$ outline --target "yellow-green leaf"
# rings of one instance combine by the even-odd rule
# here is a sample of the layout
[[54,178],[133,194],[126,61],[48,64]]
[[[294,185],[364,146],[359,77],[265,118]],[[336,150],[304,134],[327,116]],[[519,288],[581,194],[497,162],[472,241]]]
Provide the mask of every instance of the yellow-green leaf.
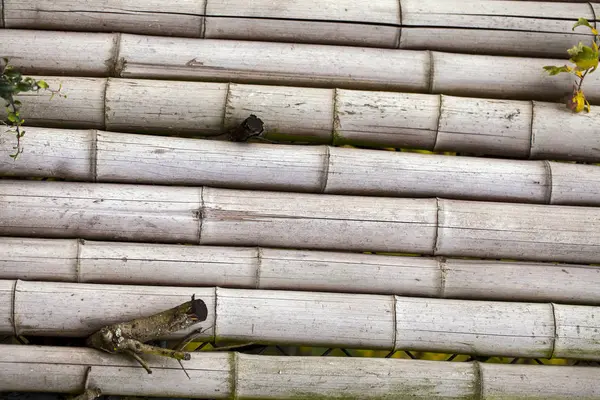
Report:
[[584,45],[580,42],[578,45],[568,50],[568,51],[571,56],[570,60],[576,64],[578,70],[586,70],[590,69],[595,70],[598,66],[599,52],[598,47],[595,42],[591,45],[594,47],[589,47]]
[[567,107],[574,112],[578,113],[584,110],[589,113],[590,109],[590,105],[584,95],[583,91],[579,90],[574,92],[572,97],[568,100]]
[[561,73],[565,72],[568,73],[572,71],[572,68],[566,65],[562,66],[544,66],[543,69],[548,72],[548,74],[552,76]]
[[597,32],[593,26],[589,23],[587,19],[583,18],[579,18],[577,22],[574,25],[572,29],[573,30],[575,30],[576,27],[581,26],[585,26],[587,27],[595,33],[593,34],[597,34]]

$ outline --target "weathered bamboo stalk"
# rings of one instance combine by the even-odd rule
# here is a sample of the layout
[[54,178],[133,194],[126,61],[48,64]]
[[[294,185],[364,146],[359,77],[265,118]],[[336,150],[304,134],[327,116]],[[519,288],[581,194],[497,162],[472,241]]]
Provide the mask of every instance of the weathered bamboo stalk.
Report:
[[[218,187],[360,195],[429,197],[551,204],[600,205],[600,168],[595,166],[539,161],[524,161],[463,157],[329,147],[250,144],[93,131],[82,131],[27,128],[27,150],[17,162],[0,164],[0,175],[23,177],[50,177],[84,181],[192,185],[209,185]],[[7,139],[0,143],[0,159],[12,154],[14,143]]]
[[[0,281],[0,298],[11,306],[1,310],[0,334],[85,337],[105,326],[151,315],[188,301],[192,293],[207,304],[208,314],[201,340],[216,341],[270,343],[392,350],[411,350],[469,354],[523,357],[550,357],[600,360],[599,329],[600,307],[557,304],[480,301],[420,298],[378,295],[211,288],[188,288],[18,281]],[[180,337],[190,332],[165,335],[165,339]]]
[[73,12],[72,0],[47,1],[41,4],[35,0],[5,0],[2,25],[8,28],[117,32],[198,38],[279,41],[410,49],[427,49],[457,52],[537,56],[566,58],[566,50],[581,40],[589,41],[590,37],[570,29],[580,16],[593,22],[595,5],[542,3],[534,4],[517,1],[466,1],[450,6],[442,0],[383,0],[374,5],[370,2],[305,0],[301,2],[289,0],[274,8],[269,0],[255,1],[251,3],[241,0],[220,1],[205,0],[165,7],[155,0],[139,1],[106,1],[100,4],[90,1],[78,4],[78,12]]
[[0,237],[0,279],[12,279],[117,284],[190,286],[215,286],[239,288],[320,291],[491,300],[554,302],[573,304],[600,305],[600,266],[537,263],[377,255],[264,248],[169,245],[86,241],[74,239],[44,239]]
[[176,362],[153,359],[152,367],[155,372],[152,376],[143,376],[131,361],[122,357],[112,357],[90,349],[29,346],[0,345],[0,391],[22,390],[44,392],[81,393],[86,387],[85,375],[89,374],[87,387],[98,386],[106,395],[166,396],[220,399],[297,399],[300,395],[324,399],[345,396],[364,399],[405,398],[429,400],[466,398],[484,400],[502,398],[539,400],[580,399],[600,399],[600,392],[597,383],[597,371],[593,368],[556,366],[506,365],[393,359],[260,356],[229,353],[194,353],[191,360],[185,362],[186,369],[192,379],[188,379]]
[[[113,44],[110,57],[94,56],[94,67],[78,69],[76,76],[96,76],[99,72],[97,65],[103,64],[107,75],[118,77],[213,81],[339,88],[434,93],[465,96],[545,100],[559,100],[571,92],[575,77],[568,74],[550,77],[541,68],[546,65],[564,64],[564,59],[556,59],[474,55],[421,51],[287,43],[158,37],[126,34],[98,34],[98,40],[103,40],[106,46]],[[11,57],[15,66],[27,74],[44,73],[63,74],[73,72],[72,60],[79,60],[81,55],[71,56],[73,52],[82,51],[91,39],[87,36],[74,36],[71,32],[41,31],[2,30],[0,53]],[[600,78],[593,74],[586,79],[586,95],[592,103],[600,102]],[[49,46],[55,49],[54,63],[49,65],[46,51]]]
[[175,187],[140,185],[0,180],[0,235],[11,236],[161,242],[338,250],[413,253],[428,255],[463,256],[585,263],[598,263],[600,259],[600,209],[593,207],[556,206],[430,199],[412,199],[234,190],[203,187]]
[[567,58],[565,51],[580,41],[590,44],[593,38],[583,29],[573,32],[572,28],[577,19],[582,17],[591,21],[595,20],[594,6],[587,4],[559,4],[542,2],[530,3],[519,1],[491,1],[469,0],[456,3],[440,0],[400,0],[402,11],[402,24],[400,48],[415,49],[425,49],[463,53],[519,55]]
[[[239,124],[253,112],[265,122],[265,137],[272,140],[316,143],[347,144],[372,147],[410,147],[438,151],[453,151],[523,158],[600,161],[600,138],[594,127],[600,123],[600,111],[594,107],[587,115],[574,114],[561,104],[538,102],[499,100],[420,94],[230,84],[119,79],[105,79],[44,77],[53,88],[62,85],[67,98],[54,97],[51,101],[47,93],[31,94],[21,97],[26,125],[68,128],[91,128],[142,133],[164,133],[191,136],[211,136],[218,135]],[[6,118],[6,111],[1,108],[0,118]]]

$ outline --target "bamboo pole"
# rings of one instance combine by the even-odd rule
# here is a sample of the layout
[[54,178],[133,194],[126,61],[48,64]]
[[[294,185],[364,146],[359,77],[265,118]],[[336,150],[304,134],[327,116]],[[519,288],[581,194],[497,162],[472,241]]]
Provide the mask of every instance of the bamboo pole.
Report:
[[[80,131],[37,128],[27,128],[26,151],[17,162],[0,164],[0,175],[23,177],[50,177],[73,180],[104,182],[193,185],[208,185],[220,187],[358,195],[433,197],[535,203],[580,205],[600,205],[600,168],[593,166],[540,161],[524,161],[462,157],[328,147],[249,144],[93,131]],[[5,140],[0,145],[0,158],[12,154],[15,141]]]
[[[13,310],[1,316],[5,322],[0,333],[39,336],[87,336],[107,325],[143,317],[171,308],[189,300],[192,294],[207,303],[208,319],[199,325],[205,330],[200,340],[210,341],[272,343],[333,347],[429,351],[494,356],[568,358],[600,360],[598,338],[600,307],[557,304],[501,302],[401,297],[397,296],[214,288],[187,288],[20,281],[1,281],[6,293],[13,296]],[[199,327],[195,325],[186,331],[165,335],[165,339],[180,337]]]
[[463,53],[496,54],[567,58],[566,50],[581,41],[590,44],[594,38],[583,29],[573,32],[572,27],[578,18],[585,18],[591,21],[595,21],[595,14],[589,4],[567,4],[539,2],[533,3],[514,1],[490,1],[472,0],[462,1],[456,4],[441,0],[401,0],[403,26],[400,47],[410,49],[425,49]]
[[4,0],[4,10],[3,19],[6,28],[33,29],[46,29],[80,31],[107,32],[127,32],[154,35],[159,35],[191,37],[200,37],[203,30],[203,15],[206,5],[206,0],[193,1],[165,4],[155,0],[137,1],[122,1],[110,0],[101,2],[91,1],[73,2],[69,0],[50,1],[24,0]]
[[[510,157],[542,159],[562,159],[595,162],[600,161],[600,139],[594,128],[600,121],[600,111],[594,107],[589,114],[574,114],[562,105],[553,103],[500,100],[420,94],[230,84],[119,79],[103,79],[43,77],[53,87],[62,86],[67,98],[50,97],[44,92],[18,97],[23,101],[22,114],[30,126],[107,129],[139,133],[164,133],[191,136],[215,136],[239,125],[250,114],[257,114],[265,123],[265,138],[285,142],[346,144],[371,147],[410,147],[438,151],[454,151]],[[6,118],[6,111],[0,108],[0,118]],[[139,97],[147,99],[140,104]]]
[[[321,87],[333,88],[440,93],[451,95],[540,100],[560,100],[572,91],[574,77],[568,74],[549,76],[542,69],[543,65],[564,65],[564,59],[514,57],[458,54],[440,52],[268,42],[256,42],[245,40],[194,39],[120,34],[98,36],[106,44],[114,43],[110,58],[94,58],[109,66],[106,73],[114,77],[213,81]],[[62,74],[70,72],[79,76],[96,75],[98,70],[83,67],[74,73],[71,60],[77,60],[80,56],[70,55],[83,49],[89,39],[58,31],[31,31],[30,47],[47,49],[49,45],[65,55],[54,55],[63,62],[53,68],[51,73]],[[30,74],[47,70],[48,61],[44,51],[35,53],[29,49],[23,54],[23,46],[15,39],[1,43],[0,54],[21,53],[12,64]],[[586,79],[586,95],[592,103],[600,102],[600,78],[594,74]],[[4,36],[20,38],[21,30],[3,30]],[[37,36],[44,36],[43,41]]]
[[[118,48],[118,34],[73,32],[51,32],[22,29],[17,30],[3,29],[0,32],[0,57],[5,57],[21,72],[25,74],[69,75],[74,76],[109,76],[113,71],[115,63],[115,52]],[[23,2],[19,1],[14,2],[19,8]],[[2,3],[7,7],[7,1]]]
[[216,286],[236,288],[319,291],[469,299],[568,303],[573,304],[600,305],[600,268],[596,266],[540,263],[377,255],[264,248],[170,245],[85,241],[74,239],[45,239],[0,237],[0,279],[12,279],[117,284],[188,286]]
[[456,52],[538,56],[566,58],[566,50],[582,40],[590,42],[590,36],[570,30],[580,16],[592,21],[596,18],[592,8],[585,4],[561,4],[542,2],[537,4],[515,1],[465,1],[451,7],[441,0],[383,0],[374,5],[368,2],[342,1],[283,1],[280,7],[275,7],[267,0],[248,2],[241,0],[220,1],[206,0],[165,7],[155,0],[120,3],[114,0],[99,4],[90,0],[81,4],[77,13],[72,12],[72,3],[68,0],[40,3],[33,0],[5,0],[4,24],[7,28],[118,32],[152,35],[191,37],[197,38],[277,41],[410,49],[427,49]]
[[317,0],[297,1],[290,0],[282,2],[280,7],[275,7],[267,0],[261,0],[250,3],[238,0],[232,0],[225,2],[207,0],[205,38],[234,39],[242,40],[246,39],[270,41],[281,41],[299,43],[321,43],[343,45],[396,48],[402,31],[400,4],[395,0],[385,0],[375,3],[346,0],[331,2],[325,2]]
[[139,241],[217,245],[260,246],[313,249],[413,253],[427,255],[464,256],[586,263],[598,263],[600,259],[599,208],[482,202],[435,199],[414,199],[232,190],[206,187],[194,188],[138,185],[0,180],[0,235],[11,236]]
[[192,379],[188,379],[176,362],[154,358],[151,363],[154,374],[150,376],[140,373],[132,361],[120,356],[113,356],[90,349],[31,346],[0,345],[0,390],[7,391],[23,390],[45,392],[81,393],[86,387],[86,373],[89,377],[87,387],[98,387],[106,395],[170,396],[221,399],[296,399],[300,396],[326,399],[344,397],[365,399],[406,398],[429,400],[465,398],[487,400],[501,398],[555,400],[567,398],[588,400],[600,398],[595,368],[560,366],[505,365],[472,363],[455,363],[434,361],[362,358],[261,356],[229,353],[193,353],[191,360],[185,362],[185,368]]

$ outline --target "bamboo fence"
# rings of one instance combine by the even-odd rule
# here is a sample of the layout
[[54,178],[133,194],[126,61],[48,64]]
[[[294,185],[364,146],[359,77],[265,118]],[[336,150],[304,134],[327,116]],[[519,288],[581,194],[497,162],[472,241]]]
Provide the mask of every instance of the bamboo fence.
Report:
[[13,279],[91,283],[184,286],[214,286],[255,289],[318,291],[489,300],[567,303],[571,304],[600,305],[600,270],[599,266],[457,259],[379,255],[265,248],[170,245],[87,241],[72,239],[45,239],[0,237],[0,279]]
[[591,36],[571,30],[576,19],[583,17],[593,22],[599,9],[597,4],[562,4],[539,2],[464,0],[456,4],[441,0],[381,0],[376,3],[349,1],[280,1],[276,8],[267,0],[249,2],[242,0],[219,1],[213,0],[171,4],[166,6],[155,0],[131,1],[78,2],[75,6],[72,0],[47,1],[31,0],[5,0],[3,18],[0,25],[7,28],[118,32],[214,39],[227,39],[296,42],[408,49],[425,49],[469,53],[483,53],[566,58],[566,50],[581,41],[591,41]]
[[[395,148],[411,147],[437,151],[453,151],[521,158],[574,160],[592,162],[600,162],[600,136],[595,128],[600,122],[600,111],[595,107],[587,114],[574,114],[563,105],[554,103],[468,98],[439,95],[358,91],[353,90],[266,86],[197,82],[181,82],[125,79],[67,78],[45,78],[53,88],[62,86],[67,98],[50,97],[45,93],[18,96],[23,101],[22,112],[27,125],[67,128],[89,128],[144,133],[156,133],[192,136],[217,136],[238,125],[253,112],[265,121],[265,137],[272,140]],[[4,135],[5,146],[12,147],[10,139]],[[6,111],[1,108],[0,118],[6,118]],[[72,132],[75,140],[84,133]],[[27,147],[28,136],[24,140]]]
[[[583,205],[600,205],[600,166],[540,161],[526,161],[478,158],[342,148],[325,146],[307,146],[250,144],[105,132],[27,128],[27,149],[17,162],[0,163],[0,175],[24,177],[49,177],[98,182],[146,183],[151,184],[206,185],[231,188],[380,196],[442,197],[459,199],[533,203]],[[0,143],[0,158],[13,154],[15,141],[6,139]]]
[[600,263],[600,209],[595,207],[555,206],[432,199],[393,198],[233,190],[204,187],[176,187],[140,185],[0,180],[0,235],[9,236],[187,243],[215,245],[256,246],[337,250],[412,253],[427,255],[463,256],[591,263]]
[[134,361],[124,357],[102,353],[91,349],[0,345],[0,390],[49,391],[67,393],[80,393],[87,388],[100,388],[104,394],[113,395],[158,396],[221,399],[330,399],[349,398],[372,399],[471,399],[482,400],[524,398],[533,400],[600,399],[596,369],[583,367],[570,367],[468,363],[454,363],[414,360],[354,358],[336,358],[261,356],[230,353],[192,353],[192,359],[184,362],[189,380],[176,361],[148,357],[154,373],[148,376]]
[[175,339],[199,328],[206,329],[200,340],[208,341],[298,345],[389,350],[408,350],[493,356],[559,358],[600,360],[600,307],[546,303],[502,302],[406,297],[382,295],[303,292],[295,291],[149,286],[111,285],[3,280],[0,284],[0,334],[70,337],[87,336],[107,325],[147,316],[189,301],[192,295],[205,301],[209,311],[207,321],[163,339]]
[[[91,34],[78,32],[30,31],[2,29],[0,33],[0,54],[12,59],[14,65],[26,74],[70,74],[80,76],[112,76],[116,77],[215,81],[228,82],[396,91],[439,93],[462,96],[546,100],[557,100],[571,94],[574,78],[570,73],[551,77],[541,69],[546,65],[563,65],[564,59],[533,58],[460,54],[431,51],[403,50],[305,44],[207,39],[176,38],[125,34]],[[586,97],[593,103],[600,102],[600,78],[593,74],[586,79]],[[93,47],[112,48],[108,55],[105,50],[97,53],[86,48],[89,42]],[[82,68],[75,70],[75,62],[83,64]],[[47,48],[51,47],[55,50],[48,55]]]

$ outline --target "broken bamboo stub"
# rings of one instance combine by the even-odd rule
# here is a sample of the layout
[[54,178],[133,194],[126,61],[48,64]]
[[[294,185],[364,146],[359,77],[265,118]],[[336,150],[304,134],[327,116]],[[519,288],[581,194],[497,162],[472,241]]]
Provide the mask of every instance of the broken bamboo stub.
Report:
[[[519,158],[570,160],[600,162],[600,137],[594,129],[600,121],[600,110],[594,107],[587,115],[574,114],[563,105],[554,103],[485,99],[421,94],[216,83],[163,81],[130,79],[108,79],[44,77],[51,87],[61,86],[68,98],[56,97],[51,100],[47,93],[29,94],[23,100],[22,112],[29,126],[102,129],[113,131],[191,136],[217,136],[238,125],[252,113],[265,121],[265,139],[286,142],[344,144],[372,147],[415,148],[437,151],[448,151]],[[0,108],[0,117],[6,117],[6,111]],[[148,101],[139,103],[140,96]]]
[[[501,302],[421,298],[378,295],[211,288],[187,288],[17,281],[0,281],[0,297],[13,305],[1,316],[0,333],[21,335],[85,337],[107,325],[144,317],[166,310],[189,300],[191,293],[206,303],[208,315],[200,341],[306,345],[330,347],[428,351],[463,354],[600,360],[599,333],[600,307],[558,304]],[[183,337],[189,331],[165,335],[165,339]]]
[[600,267],[584,265],[454,259],[293,250],[266,248],[171,245],[139,243],[85,241],[74,239],[44,239],[0,237],[0,279],[12,279],[114,284],[186,286],[215,286],[236,288],[319,291],[468,299],[565,303],[570,304],[600,305]]
[[592,263],[600,262],[600,208],[483,202],[436,199],[392,198],[235,190],[204,187],[175,187],[140,185],[0,180],[0,235],[8,236],[137,241],[218,245],[255,246],[335,250],[413,253],[428,255],[459,256]]
[[3,24],[6,28],[112,32],[214,39],[228,39],[327,44],[409,49],[429,49],[455,52],[555,57],[566,58],[566,50],[580,41],[591,41],[590,37],[581,32],[573,32],[571,28],[578,18],[595,19],[593,8],[585,4],[530,3],[515,1],[482,1],[468,0],[450,6],[442,0],[381,0],[375,5],[368,2],[307,0],[300,2],[291,0],[281,1],[281,7],[275,7],[267,0],[248,2],[241,0],[220,1],[206,0],[165,7],[152,0],[120,2],[114,0],[101,3],[87,1],[78,6],[82,11],[72,12],[72,0],[57,0],[40,4],[34,0],[4,0]]
[[[0,175],[7,177],[49,177],[82,181],[208,186],[246,189],[398,197],[441,197],[459,199],[550,204],[587,205],[600,205],[600,167],[596,166],[539,161],[526,161],[476,158],[316,146],[251,144],[94,131],[80,131],[37,128],[27,128],[27,149],[16,163],[4,163],[0,165]],[[6,138],[0,145],[0,158],[12,154],[14,144]]]
[[[560,100],[571,93],[575,77],[568,74],[550,76],[542,70],[543,65],[563,65],[565,59],[535,58],[460,54],[440,52],[287,43],[205,39],[175,38],[124,34],[102,35],[107,46],[114,45],[108,58],[101,55],[92,56],[94,67],[73,70],[71,58],[78,61],[82,56],[70,56],[75,51],[81,53],[91,39],[86,36],[73,36],[74,32],[4,30],[0,31],[0,53],[11,57],[16,68],[27,74],[73,74],[79,76],[97,76],[100,67],[108,77],[142,78],[229,82],[353,89],[439,93],[464,96],[535,100]],[[600,78],[594,74],[586,79],[586,97],[593,103],[600,102]],[[49,46],[64,54],[53,54],[52,63],[47,62],[46,50]],[[519,71],[517,80],[514,71]]]
[[[193,353],[191,360],[185,362],[186,370],[192,379],[187,378],[175,361],[152,358],[151,365],[155,373],[151,376],[143,376],[129,359],[102,354],[91,349],[30,346],[0,345],[0,391],[22,391],[80,393],[88,387],[98,387],[107,395],[168,396],[219,399],[297,399],[299,395],[333,399],[345,396],[370,400],[408,396],[414,399],[430,400],[434,396],[447,399],[464,398],[488,399],[497,398],[526,398],[532,400],[595,399],[600,397],[597,381],[597,371],[593,368],[561,366],[482,364],[478,363],[455,363],[434,361],[365,358],[262,356],[215,352]],[[89,373],[88,385],[84,384]]]

